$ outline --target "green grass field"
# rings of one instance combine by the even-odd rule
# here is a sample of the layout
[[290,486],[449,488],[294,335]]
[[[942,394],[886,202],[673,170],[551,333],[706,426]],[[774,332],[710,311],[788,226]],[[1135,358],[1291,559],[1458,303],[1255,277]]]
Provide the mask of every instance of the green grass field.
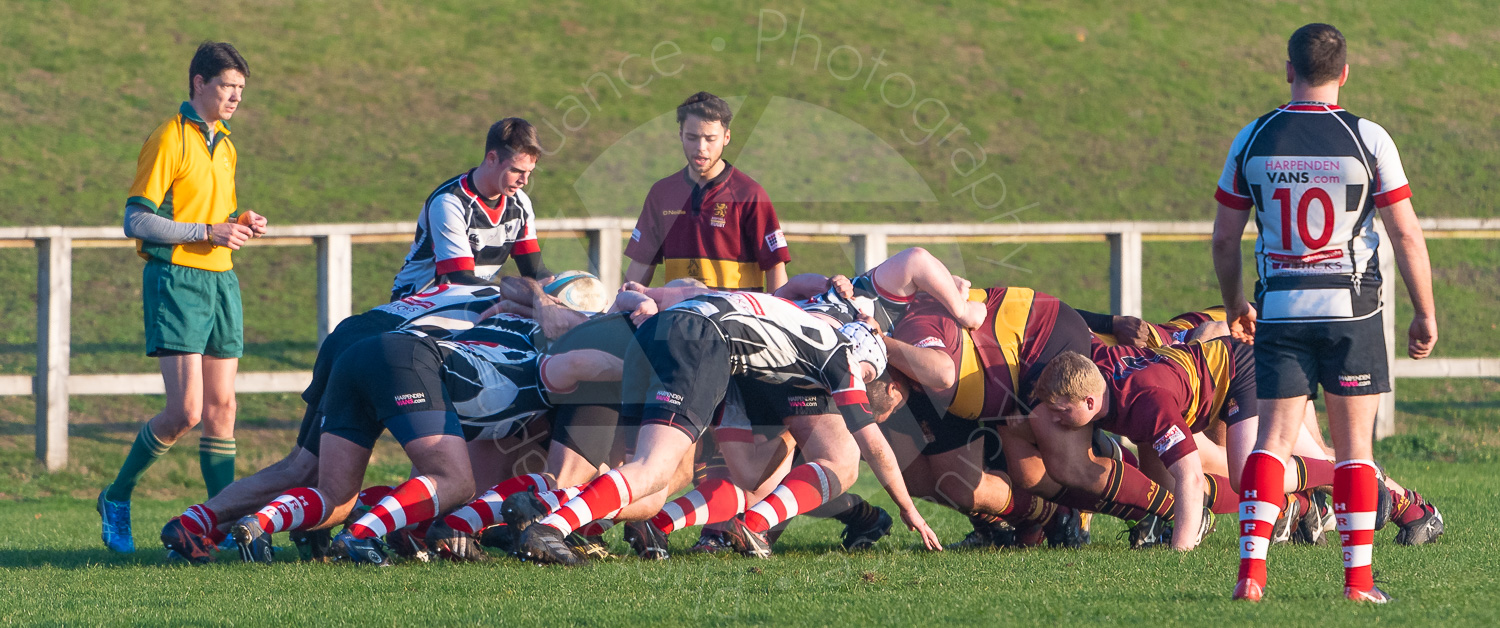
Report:
[[[118,225],[140,142],[185,96],[185,66],[195,44],[205,38],[232,40],[248,58],[253,72],[232,136],[240,151],[239,202],[279,224],[411,220],[433,185],[474,164],[486,126],[511,114],[537,122],[547,151],[530,190],[541,216],[634,216],[649,183],[681,166],[669,113],[688,93],[709,89],[737,104],[728,158],[765,183],[783,220],[908,221],[1206,220],[1226,147],[1241,125],[1287,98],[1281,74],[1285,37],[1303,22],[1331,21],[1349,37],[1352,71],[1341,103],[1387,127],[1398,144],[1423,216],[1495,218],[1493,173],[1500,168],[1500,57],[1492,3],[1471,1],[1333,3],[1001,2],[722,3],[661,7],[641,3],[283,2],[250,4],[80,1],[0,4],[0,225]],[[379,571],[333,566],[165,566],[154,539],[159,524],[202,496],[192,436],[155,467],[138,492],[136,530],[143,552],[123,559],[101,549],[91,500],[116,470],[141,420],[158,411],[161,397],[71,397],[71,463],[49,475],[34,461],[30,398],[0,399],[0,624],[528,623],[622,625],[641,621],[704,624],[1257,623],[1499,623],[1500,529],[1487,518],[1500,493],[1500,380],[1403,380],[1399,386],[1400,431],[1376,449],[1391,473],[1442,506],[1450,532],[1430,548],[1395,548],[1389,528],[1378,536],[1377,568],[1401,603],[1379,610],[1338,604],[1337,552],[1328,548],[1277,548],[1270,603],[1255,608],[1227,602],[1236,556],[1230,521],[1192,555],[1126,551],[1111,520],[1098,523],[1093,546],[1080,550],[924,555],[902,531],[862,556],[836,552],[837,524],[798,520],[773,561],[682,557],[650,566],[630,558],[570,571],[503,562],[483,566],[411,565]],[[251,247],[235,255],[246,303],[246,370],[308,370],[316,351],[315,262],[312,247]],[[72,372],[153,372],[157,365],[141,354],[139,259],[123,248],[75,251]],[[953,270],[981,284],[1031,285],[1085,309],[1108,308],[1107,247],[1101,244],[931,245]],[[1443,357],[1500,356],[1500,250],[1491,239],[1431,242]],[[1145,244],[1145,315],[1156,320],[1218,302],[1206,242]],[[0,250],[0,374],[32,373],[35,348],[35,251]],[[289,394],[240,397],[240,475],[279,459],[291,444],[301,401]],[[354,249],[355,311],[383,302],[406,246],[382,243]],[[793,271],[848,271],[852,252],[835,244],[795,244]],[[367,479],[388,484],[408,471],[400,451],[382,442]],[[576,239],[544,242],[551,268],[584,267],[585,249]],[[926,504],[936,530],[949,542],[966,532],[963,518]],[[890,506],[868,476],[856,490]]]

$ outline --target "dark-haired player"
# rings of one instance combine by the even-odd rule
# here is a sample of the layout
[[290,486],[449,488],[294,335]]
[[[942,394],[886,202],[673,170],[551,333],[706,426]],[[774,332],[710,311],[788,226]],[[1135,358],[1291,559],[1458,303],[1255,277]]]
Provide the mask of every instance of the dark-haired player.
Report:
[[507,259],[514,257],[520,275],[546,283],[553,274],[544,266],[535,230],[535,215],[531,201],[522,189],[528,183],[541,152],[534,126],[520,118],[505,118],[492,125],[487,134],[483,159],[478,166],[441,184],[428,196],[418,217],[414,242],[393,284],[391,299],[396,300],[440,283],[478,284],[490,282]]
[[[1346,598],[1381,603],[1390,599],[1372,583],[1371,553],[1379,479],[1372,457],[1374,421],[1380,394],[1390,390],[1380,293],[1382,281],[1374,216],[1378,212],[1392,239],[1396,258],[1415,310],[1408,334],[1408,353],[1414,360],[1429,356],[1438,335],[1427,250],[1410,201],[1411,192],[1394,142],[1382,126],[1344,111],[1338,104],[1339,90],[1348,77],[1345,37],[1333,26],[1314,23],[1299,28],[1288,40],[1286,74],[1292,101],[1244,126],[1231,145],[1215,196],[1218,202],[1213,241],[1214,264],[1232,333],[1255,344],[1261,422],[1256,448],[1247,461],[1241,485],[1241,563],[1234,598],[1256,601],[1264,595],[1267,542],[1280,507],[1264,497],[1281,494],[1285,463],[1301,427],[1308,396],[1321,386],[1327,394],[1330,431],[1338,459],[1333,498],[1344,554]],[[1240,240],[1253,208],[1258,227],[1256,304],[1253,308],[1242,291]]]
[[773,207],[764,189],[746,174],[722,159],[722,152],[730,140],[731,109],[725,101],[705,91],[688,97],[677,109],[681,146],[687,161],[685,168],[653,184],[624,254],[631,260],[625,274],[627,280],[649,286],[658,265],[664,265],[666,281],[687,277],[696,279],[713,289],[773,291],[787,281],[785,266],[791,257]]
[[199,447],[200,465],[210,497],[234,480],[235,375],[243,347],[242,310],[239,284],[230,255],[248,240],[266,234],[267,220],[254,212],[237,209],[235,180],[237,154],[227,122],[238,109],[249,72],[245,58],[228,42],[203,42],[196,51],[189,66],[189,100],[152,132],[139,153],[136,174],[125,205],[124,234],[138,241],[138,253],[146,262],[143,269],[143,304],[147,355],[158,359],[165,386],[166,408],[142,426],[113,482],[98,496],[97,508],[102,520],[101,538],[109,550],[126,553],[135,551],[130,512],[131,495],[139,478],[181,437],[202,421],[204,428]]

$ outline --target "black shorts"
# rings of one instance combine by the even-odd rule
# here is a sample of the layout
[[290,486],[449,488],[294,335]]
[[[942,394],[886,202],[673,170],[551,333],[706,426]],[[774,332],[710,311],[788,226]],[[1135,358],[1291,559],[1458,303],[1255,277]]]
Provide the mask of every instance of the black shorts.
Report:
[[321,405],[335,363],[350,346],[365,339],[394,330],[405,320],[401,317],[387,312],[373,310],[343,319],[320,344],[313,369],[313,380],[300,396],[308,406],[299,429],[296,445],[317,456],[324,422],[324,415]]
[[1228,387],[1223,408],[1219,417],[1226,425],[1233,425],[1250,418],[1258,416],[1258,397],[1255,354],[1254,346],[1232,340],[1229,341],[1233,372]]
[[[635,344],[635,327],[625,312],[597,316],[576,326],[548,346],[546,354],[555,356],[572,351],[588,349],[596,350],[624,359],[629,347]],[[609,406],[618,411],[621,401],[621,382],[580,382],[574,391],[567,393],[549,393],[549,399],[554,406],[587,405]]]
[[345,351],[334,366],[323,401],[324,433],[339,436],[369,449],[387,428],[402,445],[418,438],[440,434],[464,436],[458,414],[452,409],[441,379],[442,356],[436,342],[429,337],[398,333],[387,333],[358,342]]
[[[721,414],[714,426],[715,439],[724,441],[752,442],[754,434],[778,434],[786,428],[785,418],[795,416],[814,416],[840,413],[831,396],[824,391],[769,383],[747,377],[734,377]],[[852,432],[861,427],[849,426]]]
[[650,319],[640,327],[635,336],[637,342],[627,347],[622,386],[622,415],[627,423],[638,419],[640,425],[669,425],[680,429],[696,442],[712,422],[715,410],[724,398],[730,382],[730,354],[727,341],[718,327],[704,316],[689,312],[668,310]]
[[1315,394],[1320,385],[1328,394],[1351,396],[1385,393],[1391,391],[1384,332],[1383,312],[1362,320],[1312,323],[1261,323],[1257,325],[1254,349],[1258,396],[1263,399],[1279,399]]

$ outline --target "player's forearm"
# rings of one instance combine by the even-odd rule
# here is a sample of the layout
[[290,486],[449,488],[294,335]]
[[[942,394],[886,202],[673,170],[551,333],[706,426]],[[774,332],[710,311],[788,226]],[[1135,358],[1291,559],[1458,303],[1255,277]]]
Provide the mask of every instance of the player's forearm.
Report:
[[862,456],[876,477],[898,508],[904,511],[914,507],[893,450],[878,425],[871,423],[853,434]]
[[125,235],[129,238],[160,244],[182,244],[209,240],[209,224],[178,222],[155,214],[142,205],[132,203],[127,205],[123,225]]
[[886,335],[885,341],[891,366],[897,369],[923,386],[930,393],[946,390],[955,385],[957,377],[951,359],[935,349],[918,348]]
[[787,283],[788,279],[784,262],[777,264],[765,272],[766,283],[765,290],[769,293],[773,293],[782,286]]
[[1430,259],[1423,232],[1412,211],[1409,200],[1404,200],[1382,211],[1382,217],[1395,252],[1395,260],[1409,293],[1415,316],[1431,318],[1435,315],[1435,303],[1432,293]]
[[1228,306],[1244,301],[1241,241],[1248,219],[1248,212],[1231,209],[1220,204],[1217,211],[1212,238],[1212,254],[1215,272],[1221,291],[1221,302]]
[[1175,500],[1173,512],[1174,520],[1173,549],[1184,551],[1190,550],[1198,545],[1203,515],[1203,505],[1206,483],[1202,473],[1201,463],[1195,453],[1172,465],[1169,469],[1174,477],[1173,493]]
[[775,296],[790,300],[799,300],[806,299],[823,292],[828,289],[828,277],[815,273],[804,273],[792,277],[777,288],[773,289],[768,288]]
[[542,255],[540,251],[515,256],[516,263],[518,272],[525,277],[541,281],[551,278],[553,274],[545,265],[542,260]]
[[645,286],[649,286],[654,276],[655,265],[649,264],[643,264],[634,260],[631,260],[625,272],[625,278],[626,282],[635,282]]

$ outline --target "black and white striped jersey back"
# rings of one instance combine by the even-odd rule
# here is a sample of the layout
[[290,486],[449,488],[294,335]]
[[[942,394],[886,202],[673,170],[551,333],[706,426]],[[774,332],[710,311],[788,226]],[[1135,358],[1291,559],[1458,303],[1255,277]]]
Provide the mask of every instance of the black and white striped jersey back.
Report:
[[453,408],[459,415],[467,439],[500,439],[511,435],[532,418],[547,412],[551,407],[538,372],[542,355],[534,341],[541,336],[541,328],[535,321],[508,314],[501,314],[484,319],[468,330],[437,343],[444,356],[442,378]]
[[441,284],[422,292],[377,306],[371,310],[385,312],[405,319],[397,326],[399,330],[417,332],[440,339],[470,329],[479,319],[481,314],[495,305],[502,299],[499,289],[493,286],[477,285]]
[[731,374],[746,376],[769,383],[828,390],[838,401],[858,398],[857,403],[865,403],[865,386],[853,358],[852,343],[826,322],[804,311],[790,301],[766,294],[745,292],[719,292],[699,296],[674,305],[668,311],[692,312],[704,316],[714,323],[723,334],[730,348]]
[[821,313],[833,318],[844,324],[858,320],[857,315],[862,309],[877,322],[883,331],[889,332],[901,321],[910,305],[910,297],[899,297],[881,292],[874,281],[873,270],[857,276],[851,280],[852,297],[844,298],[835,287],[796,304],[806,311]]
[[1256,287],[1260,321],[1268,323],[1355,320],[1373,315],[1380,307],[1379,237],[1374,228],[1374,211],[1411,196],[1396,146],[1381,126],[1326,103],[1291,103],[1272,111],[1243,128],[1233,141],[1215,196],[1222,205],[1239,210],[1257,208],[1255,219],[1260,232],[1255,249],[1260,279]]

